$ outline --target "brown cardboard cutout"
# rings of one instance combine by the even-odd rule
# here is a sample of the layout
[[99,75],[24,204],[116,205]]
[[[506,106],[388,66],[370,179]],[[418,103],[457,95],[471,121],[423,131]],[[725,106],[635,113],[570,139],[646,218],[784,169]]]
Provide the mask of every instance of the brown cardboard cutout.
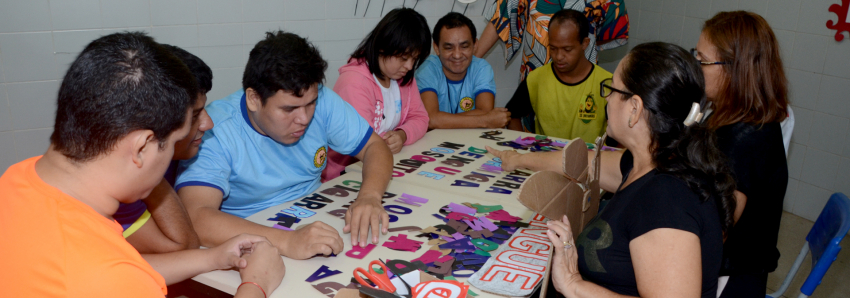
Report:
[[522,185],[519,190],[518,199],[523,205],[550,219],[560,220],[564,215],[568,216],[574,237],[580,234],[586,224],[597,214],[599,203],[601,197],[598,178],[599,168],[599,149],[605,136],[597,139],[596,146],[597,150],[591,165],[588,165],[587,159],[588,149],[586,144],[580,139],[573,140],[564,148],[563,157],[562,173],[543,171],[532,174]]

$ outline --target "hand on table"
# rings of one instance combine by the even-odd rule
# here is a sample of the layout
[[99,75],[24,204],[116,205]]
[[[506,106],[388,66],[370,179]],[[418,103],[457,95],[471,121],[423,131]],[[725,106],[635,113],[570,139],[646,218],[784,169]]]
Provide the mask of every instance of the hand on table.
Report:
[[562,221],[552,220],[547,222],[548,229],[547,234],[551,242],[555,245],[551,271],[555,289],[567,298],[575,296],[575,287],[579,281],[583,281],[577,266],[577,251],[571,230],[570,224],[567,217],[563,216]]
[[486,119],[486,128],[503,128],[507,126],[511,119],[510,115],[511,115],[507,108],[499,107],[495,107],[486,114],[485,113]]
[[[264,290],[266,294],[271,294],[280,284],[285,274],[286,270],[284,263],[277,248],[266,241],[253,244],[252,251],[244,254],[244,261],[247,261],[247,265],[239,269],[242,282],[255,282]],[[245,287],[250,287],[253,285],[245,285]]]
[[387,131],[382,137],[385,141],[390,150],[393,154],[399,153],[407,139],[406,133],[402,130],[395,130],[391,131]]
[[515,170],[519,167],[519,160],[522,154],[519,153],[514,150],[497,150],[492,148],[488,146],[485,146],[488,152],[501,159],[501,166],[503,171],[511,172]]
[[383,228],[381,231],[383,235],[388,234],[389,216],[382,206],[380,197],[374,198],[358,197],[351,205],[348,209],[345,216],[345,225],[343,229],[343,233],[351,233],[351,241],[353,246],[359,245],[364,248],[367,244],[371,225],[372,237],[372,243],[377,245],[378,241],[377,231],[381,229],[380,224]]
[[343,241],[338,232],[332,227],[322,222],[317,221],[301,227],[294,231],[289,232],[290,236],[284,244],[285,250],[283,255],[293,259],[307,259],[319,254],[327,255],[334,254],[339,254],[342,252],[344,245]]
[[262,236],[247,234],[242,234],[229,239],[220,245],[209,249],[208,252],[212,254],[212,258],[208,258],[213,262],[213,267],[220,270],[233,268],[242,269],[247,266],[247,262],[245,258],[243,258],[244,254],[252,252],[255,246],[259,243],[269,243],[268,239]]

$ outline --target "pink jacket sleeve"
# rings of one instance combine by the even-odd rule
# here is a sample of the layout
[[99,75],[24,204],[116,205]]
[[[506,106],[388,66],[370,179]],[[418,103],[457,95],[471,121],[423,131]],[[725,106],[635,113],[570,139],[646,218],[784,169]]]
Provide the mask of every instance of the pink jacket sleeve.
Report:
[[373,129],[376,127],[376,120],[378,116],[376,113],[377,95],[374,93],[373,82],[365,77],[352,71],[342,72],[337,80],[333,89],[340,97],[351,105],[366,121]]
[[429,120],[428,114],[422,102],[418,87],[415,79],[404,89],[407,89],[408,96],[407,109],[407,115],[401,122],[397,129],[403,130],[407,136],[407,140],[404,144],[405,146],[413,144],[424,136],[427,131]]
[[[375,108],[377,101],[370,87],[370,82],[360,75],[349,71],[341,74],[334,86],[333,91],[352,106],[367,122],[370,126],[374,128]],[[328,163],[322,174],[321,180],[323,183],[331,179],[338,177],[340,172],[348,165],[357,161],[356,158],[338,153],[332,150],[328,154]]]

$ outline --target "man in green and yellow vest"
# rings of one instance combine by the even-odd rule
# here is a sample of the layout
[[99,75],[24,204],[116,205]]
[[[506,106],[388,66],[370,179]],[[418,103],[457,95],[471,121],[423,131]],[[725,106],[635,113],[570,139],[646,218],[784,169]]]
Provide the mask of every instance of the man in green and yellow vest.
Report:
[[[587,60],[584,52],[589,43],[588,32],[589,24],[583,13],[573,10],[561,10],[553,15],[549,22],[549,44],[548,49],[553,61],[533,71],[520,84],[507,106],[512,116],[508,129],[522,130],[564,139],[582,138],[586,142],[594,142],[597,137],[603,135],[607,126],[606,115],[607,100],[600,95],[600,84],[603,80],[611,78],[612,74]],[[530,120],[530,115],[535,115],[534,119]]]

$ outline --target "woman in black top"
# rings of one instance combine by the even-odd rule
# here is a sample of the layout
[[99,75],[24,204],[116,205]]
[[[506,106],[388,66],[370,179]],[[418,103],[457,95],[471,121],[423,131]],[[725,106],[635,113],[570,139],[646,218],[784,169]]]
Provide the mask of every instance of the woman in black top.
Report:
[[767,22],[757,14],[742,11],[720,13],[706,21],[695,52],[697,59],[702,61],[706,82],[706,96],[713,103],[714,111],[705,123],[707,127],[716,131],[720,150],[728,157],[737,185],[736,197],[739,202],[736,213],[737,223],[729,232],[725,243],[721,275],[730,277],[721,297],[764,297],[768,272],[775,270],[779,256],[776,246],[783,204],[788,178],[788,172],[781,132],[780,122],[786,118],[787,100],[786,81],[777,40]]
[[555,249],[552,271],[553,282],[557,290],[567,297],[614,297],[631,296],[654,297],[692,297],[715,298],[724,232],[732,225],[735,202],[733,196],[734,182],[728,172],[726,162],[716,147],[714,133],[696,124],[704,98],[704,79],[698,62],[684,49],[668,43],[639,44],[620,62],[611,81],[602,82],[602,94],[608,98],[608,135],[627,148],[616,165],[603,157],[600,183],[605,190],[616,192],[610,202],[586,227],[574,244],[568,221],[549,221],[549,237],[552,242],[565,245]]

